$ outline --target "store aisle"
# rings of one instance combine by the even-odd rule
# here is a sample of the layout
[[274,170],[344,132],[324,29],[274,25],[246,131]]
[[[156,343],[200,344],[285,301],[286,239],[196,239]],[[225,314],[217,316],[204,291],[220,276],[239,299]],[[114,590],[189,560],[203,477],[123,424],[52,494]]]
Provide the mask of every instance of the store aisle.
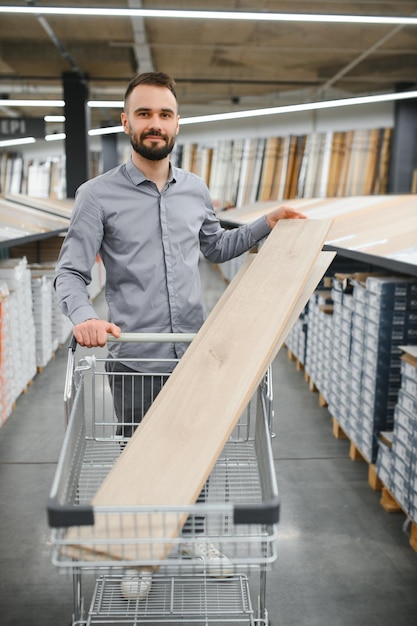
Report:
[[[367,464],[349,460],[348,443],[332,436],[331,419],[326,409],[319,406],[317,395],[310,392],[302,374],[288,359],[283,349],[273,364],[276,422],[273,446],[282,505],[278,544],[278,561],[267,575],[267,606],[272,626],[410,626],[415,623],[417,612],[417,554],[409,547],[407,535],[402,530],[404,515],[388,515],[379,504],[379,496],[367,483]],[[46,509],[46,503],[64,433],[64,415],[62,397],[67,351],[62,347],[18,401],[14,412],[0,432],[0,625],[5,626],[60,626],[69,624],[72,612],[72,577],[61,573],[51,564]],[[220,274],[203,262],[202,271],[207,304],[210,309],[225,286]],[[256,607],[257,575],[251,579],[252,601]]]

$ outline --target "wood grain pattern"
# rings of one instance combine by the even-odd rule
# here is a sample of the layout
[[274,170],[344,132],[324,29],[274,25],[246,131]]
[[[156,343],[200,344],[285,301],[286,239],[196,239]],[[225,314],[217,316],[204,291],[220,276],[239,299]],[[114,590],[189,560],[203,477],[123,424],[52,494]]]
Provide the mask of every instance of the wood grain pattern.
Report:
[[[247,405],[290,328],[322,276],[325,260],[328,265],[333,254],[320,256],[319,269],[314,270],[330,225],[330,220],[281,220],[258,253],[230,291],[218,309],[214,309],[164,387],[134,435],[93,499],[94,506],[165,506],[194,503],[240,415]],[[152,531],[155,537],[177,536],[185,519],[156,514],[152,517]],[[97,515],[94,532],[96,536],[120,537],[120,519],[106,520]],[[124,520],[124,535],[146,537],[149,532],[149,520],[142,525],[133,515],[129,526],[128,515]],[[120,547],[116,543],[105,548],[112,558],[128,558],[128,546]],[[161,555],[169,552],[170,545],[160,544]]]
[[[415,253],[417,237],[417,225],[416,212],[417,200],[415,194],[354,196],[339,198],[320,198],[289,200],[285,201],[285,205],[304,212],[310,219],[333,219],[333,224],[326,243],[334,245],[341,249],[353,249],[364,253],[383,258],[401,258],[402,261],[415,265]],[[278,203],[270,201],[250,204],[245,207],[228,211],[226,221],[236,224],[249,223],[277,207]]]

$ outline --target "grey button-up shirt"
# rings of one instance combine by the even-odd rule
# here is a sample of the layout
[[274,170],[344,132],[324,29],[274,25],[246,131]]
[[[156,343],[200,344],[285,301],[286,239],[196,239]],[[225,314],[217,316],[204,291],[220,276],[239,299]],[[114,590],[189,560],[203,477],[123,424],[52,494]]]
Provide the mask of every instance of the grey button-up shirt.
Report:
[[[198,266],[200,250],[209,261],[220,263],[242,254],[267,235],[270,230],[264,217],[234,230],[226,230],[222,228],[213,208],[208,189],[202,179],[186,171],[171,166],[169,179],[161,192],[130,161],[83,184],[77,192],[71,221],[57,264],[55,286],[64,312],[75,325],[90,318],[99,318],[90,301],[86,287],[91,281],[91,270],[99,253],[106,269],[105,295],[108,306],[108,320],[120,326],[123,332],[197,332],[205,319]],[[120,344],[108,344],[111,355],[116,358],[174,358],[182,356],[186,346],[169,344]]]

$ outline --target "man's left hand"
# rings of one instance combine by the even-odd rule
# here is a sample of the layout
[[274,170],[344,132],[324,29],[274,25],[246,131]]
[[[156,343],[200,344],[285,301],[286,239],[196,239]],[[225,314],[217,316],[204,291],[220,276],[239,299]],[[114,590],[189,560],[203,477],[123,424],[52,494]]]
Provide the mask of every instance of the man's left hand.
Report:
[[287,206],[281,206],[265,215],[268,224],[271,229],[275,226],[278,221],[282,219],[307,219],[306,215]]

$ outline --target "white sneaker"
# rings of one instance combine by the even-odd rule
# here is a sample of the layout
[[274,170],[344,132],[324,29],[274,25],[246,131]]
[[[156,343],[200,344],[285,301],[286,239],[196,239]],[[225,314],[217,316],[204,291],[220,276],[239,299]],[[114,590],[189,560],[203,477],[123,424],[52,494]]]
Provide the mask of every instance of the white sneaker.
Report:
[[147,597],[152,587],[152,576],[151,569],[147,568],[138,568],[134,569],[127,569],[121,581],[121,593],[124,598],[130,600],[143,599]]
[[203,560],[206,567],[207,567],[209,576],[217,578],[226,578],[232,576],[234,572],[234,568],[230,560],[217,549],[212,543],[200,542],[193,543],[183,543],[181,546],[181,551],[182,555],[192,558],[199,558]]

